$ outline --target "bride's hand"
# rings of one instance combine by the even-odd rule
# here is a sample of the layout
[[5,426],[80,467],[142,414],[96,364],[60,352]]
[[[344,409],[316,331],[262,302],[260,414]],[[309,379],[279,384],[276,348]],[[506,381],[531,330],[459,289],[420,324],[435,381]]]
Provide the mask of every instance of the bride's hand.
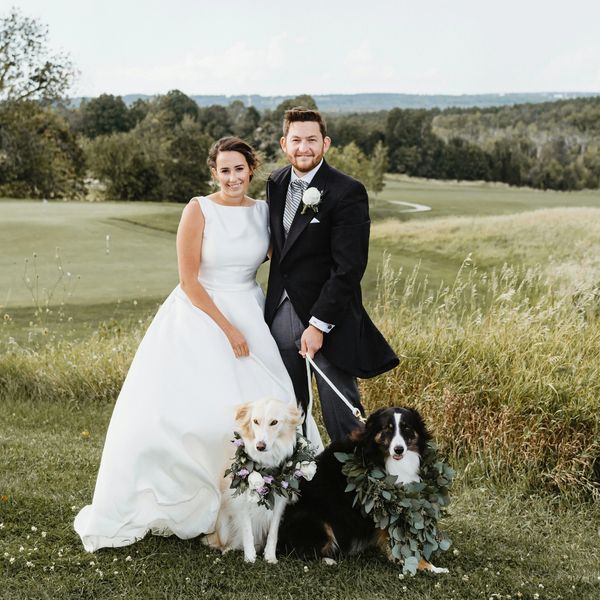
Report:
[[249,355],[249,350],[247,342],[244,336],[238,329],[232,326],[225,332],[235,354],[236,358],[244,357]]

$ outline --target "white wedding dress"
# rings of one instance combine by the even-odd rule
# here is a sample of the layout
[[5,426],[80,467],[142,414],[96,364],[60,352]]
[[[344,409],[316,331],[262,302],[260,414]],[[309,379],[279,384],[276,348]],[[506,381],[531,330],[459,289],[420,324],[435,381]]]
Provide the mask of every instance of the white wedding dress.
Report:
[[[205,219],[199,280],[222,312],[245,336],[251,353],[250,357],[236,358],[225,334],[206,313],[194,306],[180,287],[176,287],[157,312],[136,353],[115,406],[107,434],[92,504],[83,508],[75,519],[74,526],[87,551],[128,545],[150,532],[189,538],[212,531],[219,510],[223,473],[231,453],[234,406],[268,396],[295,403],[293,387],[263,316],[264,296],[255,278],[257,270],[266,257],[269,244],[267,204],[259,201],[249,207],[235,207],[218,204],[203,196],[199,200]],[[322,450],[322,445],[314,422],[310,416],[307,423],[310,440]]]

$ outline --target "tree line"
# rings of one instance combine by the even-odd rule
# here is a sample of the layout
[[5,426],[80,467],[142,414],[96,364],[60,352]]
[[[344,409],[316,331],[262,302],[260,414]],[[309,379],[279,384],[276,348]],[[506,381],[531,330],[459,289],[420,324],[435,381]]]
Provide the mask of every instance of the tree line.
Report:
[[[192,195],[208,193],[211,179],[205,160],[211,143],[224,135],[238,135],[257,147],[265,164],[281,162],[279,141],[284,110],[297,104],[317,108],[313,97],[306,95],[284,101],[273,110],[260,111],[237,100],[227,106],[199,107],[195,101],[179,90],[128,105],[119,96],[104,94],[73,107],[63,100],[75,73],[68,56],[50,53],[47,43],[47,29],[34,19],[27,19],[14,8],[0,23],[0,196],[55,198],[78,198],[96,188],[109,199],[186,201]],[[582,98],[573,100],[483,109],[398,109],[374,112],[326,116],[333,145],[327,156],[328,162],[363,181],[375,194],[383,188],[385,171],[427,178],[495,181],[544,189],[571,190],[600,187],[600,98]],[[257,176],[250,193],[260,197],[265,179]]]

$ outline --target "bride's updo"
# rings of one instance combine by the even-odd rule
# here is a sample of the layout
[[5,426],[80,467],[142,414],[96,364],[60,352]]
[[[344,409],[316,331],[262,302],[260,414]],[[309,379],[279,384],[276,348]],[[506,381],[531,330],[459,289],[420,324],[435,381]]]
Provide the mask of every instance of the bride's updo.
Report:
[[208,154],[207,161],[209,168],[216,169],[216,161],[217,157],[220,152],[237,152],[242,154],[245,158],[251,173],[250,177],[251,179],[259,165],[259,159],[253,147],[243,140],[235,136],[227,136],[216,141],[210,149]]

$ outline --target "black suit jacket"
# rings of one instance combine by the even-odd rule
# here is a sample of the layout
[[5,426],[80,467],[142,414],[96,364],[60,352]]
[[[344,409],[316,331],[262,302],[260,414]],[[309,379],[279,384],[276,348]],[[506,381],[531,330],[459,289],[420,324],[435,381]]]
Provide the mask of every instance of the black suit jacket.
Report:
[[317,212],[309,208],[302,214],[301,203],[286,240],[282,222],[287,191],[291,175],[291,165],[273,172],[267,182],[267,199],[270,209],[271,238],[273,251],[269,276],[265,312],[266,321],[270,326],[285,288],[296,312],[306,327],[311,316],[336,326],[325,335],[322,351],[328,360],[337,367],[357,377],[368,378],[389,370],[398,364],[398,358],[374,325],[362,305],[360,282],[367,265],[370,224],[367,192],[362,184],[324,162],[309,185],[322,191],[322,199]]

